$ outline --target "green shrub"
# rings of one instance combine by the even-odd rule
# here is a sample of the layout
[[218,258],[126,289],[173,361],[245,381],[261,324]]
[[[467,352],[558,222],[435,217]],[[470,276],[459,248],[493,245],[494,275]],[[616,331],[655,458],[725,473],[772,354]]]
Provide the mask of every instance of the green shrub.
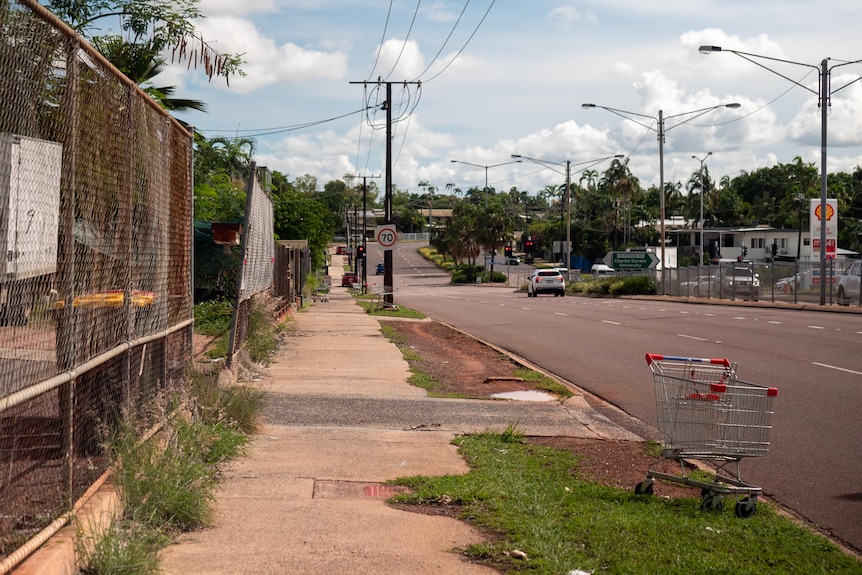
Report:
[[606,277],[585,279],[570,285],[570,291],[587,295],[596,296],[610,295],[615,297],[623,295],[654,295],[657,291],[654,281],[649,276],[628,276],[624,277]]
[[457,263],[452,270],[452,283],[475,283],[477,277],[482,277],[484,273],[484,267],[479,265],[471,265],[463,263]]
[[232,312],[232,305],[230,301],[226,300],[212,300],[199,303],[194,306],[195,332],[203,335],[214,336],[218,337],[227,334],[230,328]]
[[627,295],[653,295],[657,293],[655,282],[649,276],[631,276],[622,278],[610,284],[610,294],[614,296]]

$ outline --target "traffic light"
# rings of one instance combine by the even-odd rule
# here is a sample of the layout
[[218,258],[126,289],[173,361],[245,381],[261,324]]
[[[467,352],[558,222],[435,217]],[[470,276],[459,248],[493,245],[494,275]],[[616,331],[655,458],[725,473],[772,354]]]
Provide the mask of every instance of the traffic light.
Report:
[[533,238],[528,237],[525,241],[524,248],[525,246],[525,252],[529,254],[533,253],[534,249],[534,243],[532,239]]
[[743,257],[746,256],[748,251],[748,247],[743,245],[742,248],[742,255]]
[[365,247],[364,245],[360,245],[358,246],[357,247],[357,258],[362,259],[366,258],[365,257]]
[[771,253],[774,258],[777,255],[778,247],[777,243],[773,243],[772,245],[771,243]]
[[504,250],[504,254],[508,259],[508,257],[512,257],[513,253],[513,249],[512,246],[505,246]]

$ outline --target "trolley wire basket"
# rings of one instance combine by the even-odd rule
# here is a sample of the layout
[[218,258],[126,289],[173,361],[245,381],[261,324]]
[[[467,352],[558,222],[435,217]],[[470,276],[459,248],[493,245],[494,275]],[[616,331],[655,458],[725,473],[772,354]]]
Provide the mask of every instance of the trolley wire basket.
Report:
[[[757,497],[763,493],[761,488],[742,481],[739,466],[741,458],[764,456],[768,451],[774,400],[778,389],[742,381],[736,375],[736,365],[725,359],[712,359],[646,354],[646,360],[653,374],[662,460],[672,459],[680,462],[681,474],[675,475],[654,471],[651,464],[646,480],[636,485],[635,492],[639,494],[652,493],[654,478],[701,488],[702,509],[721,509],[723,496],[730,494],[737,496],[736,514],[742,518],[755,514]],[[686,475],[685,459],[713,461],[718,469],[712,482],[699,481]],[[731,477],[722,470],[730,464],[736,465],[735,476]]]

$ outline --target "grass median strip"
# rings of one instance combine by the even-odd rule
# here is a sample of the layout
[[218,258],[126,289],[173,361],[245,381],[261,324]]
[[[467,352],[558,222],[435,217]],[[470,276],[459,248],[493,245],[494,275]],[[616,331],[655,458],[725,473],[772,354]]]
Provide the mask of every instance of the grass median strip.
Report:
[[760,502],[757,515],[746,519],[736,518],[731,504],[723,511],[702,511],[696,491],[691,498],[668,499],[612,488],[578,477],[579,459],[570,452],[530,444],[511,429],[502,434],[483,434],[458,438],[456,443],[472,470],[466,475],[456,476],[400,478],[393,483],[410,487],[413,493],[398,495],[390,501],[401,504],[458,506],[460,518],[497,535],[494,542],[470,547],[462,551],[469,557],[508,572],[551,574],[576,572],[628,574],[661,573],[666,575],[700,573],[760,574],[765,573],[862,573],[862,564],[819,535],[777,513],[768,503]]

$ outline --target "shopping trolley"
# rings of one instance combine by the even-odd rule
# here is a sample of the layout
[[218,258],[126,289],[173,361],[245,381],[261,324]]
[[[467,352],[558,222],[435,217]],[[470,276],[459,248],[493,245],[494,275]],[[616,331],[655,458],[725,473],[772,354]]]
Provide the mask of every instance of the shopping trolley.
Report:
[[[762,488],[743,482],[738,464],[742,458],[764,456],[768,451],[773,405],[778,393],[777,389],[738,380],[735,364],[726,359],[709,359],[646,354],[646,361],[653,372],[662,458],[650,465],[646,479],[635,487],[636,494],[652,494],[655,478],[701,488],[701,509],[723,509],[723,496],[736,495],[736,516],[748,517],[756,513],[756,500],[762,493]],[[687,476],[685,460],[707,460],[713,462],[716,469],[713,482],[700,481]],[[653,466],[667,459],[679,461],[681,473],[677,475],[654,471]],[[730,477],[724,468],[735,463],[735,477]]]

